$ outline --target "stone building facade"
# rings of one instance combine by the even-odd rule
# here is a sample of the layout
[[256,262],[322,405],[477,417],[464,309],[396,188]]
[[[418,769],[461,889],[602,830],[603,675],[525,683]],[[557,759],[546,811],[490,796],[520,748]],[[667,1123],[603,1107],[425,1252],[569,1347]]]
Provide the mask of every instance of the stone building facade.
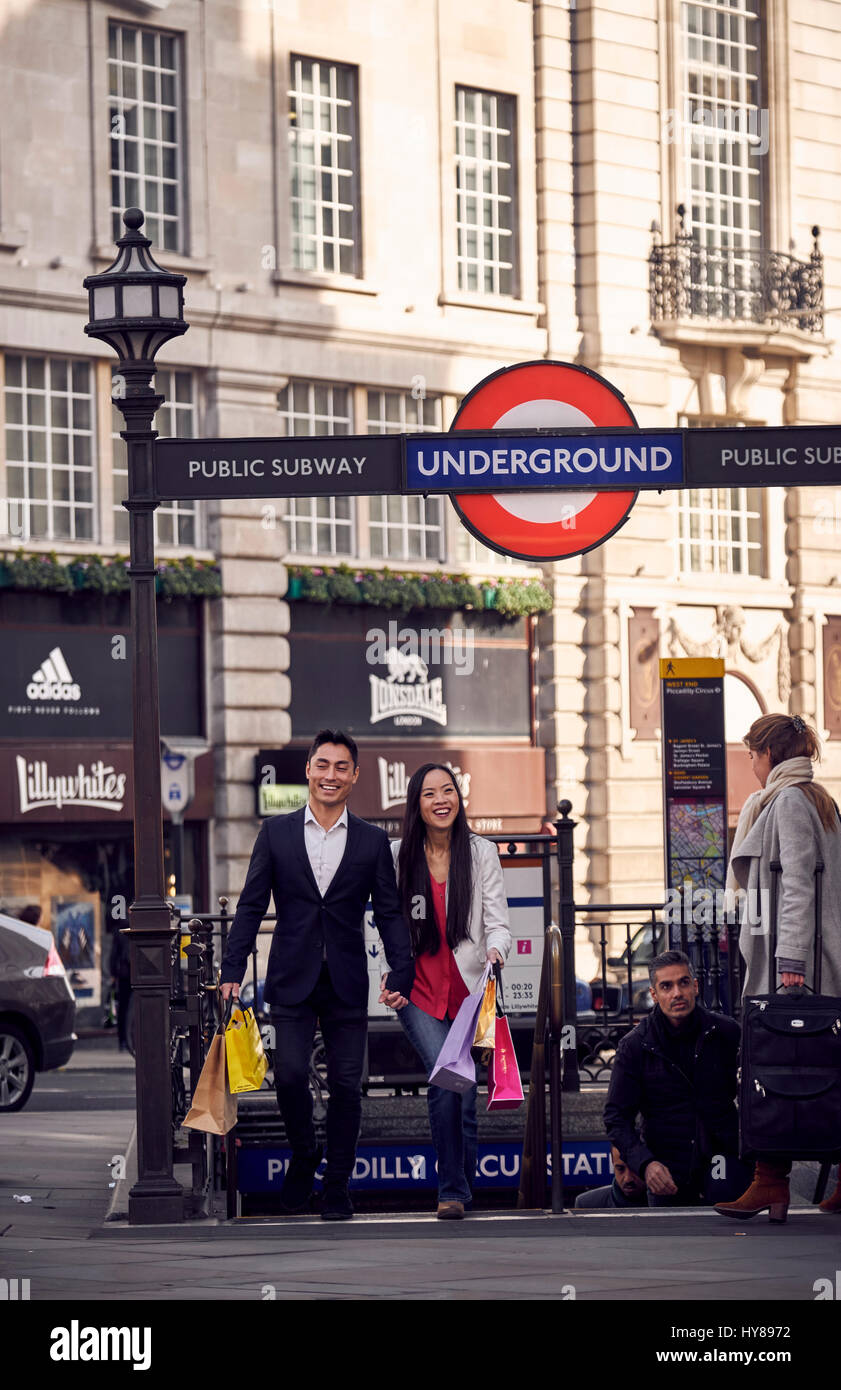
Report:
[[[161,432],[237,436],[447,427],[461,396],[498,367],[547,357],[591,367],[622,391],[641,425],[831,423],[838,418],[841,237],[841,7],[837,0],[580,1],[310,0],[123,0],[11,0],[0,19],[0,358],[6,447],[0,466],[2,492],[23,519],[28,550],[113,554],[127,547],[120,488],[124,466],[109,403],[110,365],[81,331],[87,313],[80,280],[110,263],[121,207],[142,205],[160,262],[187,274],[188,334],[167,347],[161,382],[172,404]],[[730,741],[763,709],[804,713],[826,739],[825,781],[841,786],[841,511],[832,488],[745,489],[736,494],[641,494],[626,526],[597,551],[543,569],[555,606],[538,624],[537,740],[547,751],[547,813],[566,795],[578,820],[578,891],[597,901],[642,901],[662,894],[662,816],[655,657],[719,653],[727,658]],[[343,504],[325,499],[276,509],[254,501],[161,509],[158,553],[220,559],[225,595],[207,613],[209,726],[217,780],[210,869],[212,892],[239,892],[254,836],[253,753],[290,739],[287,563],[392,565],[421,571],[437,564],[482,576],[536,571],[482,551],[440,499],[393,516],[373,498]],[[17,421],[18,400],[50,360],[80,363],[79,391],[92,405],[68,501],[57,486],[53,453],[32,472],[32,428]],[[651,295],[652,248],[662,265],[659,297]],[[10,511],[3,546],[16,544]]]

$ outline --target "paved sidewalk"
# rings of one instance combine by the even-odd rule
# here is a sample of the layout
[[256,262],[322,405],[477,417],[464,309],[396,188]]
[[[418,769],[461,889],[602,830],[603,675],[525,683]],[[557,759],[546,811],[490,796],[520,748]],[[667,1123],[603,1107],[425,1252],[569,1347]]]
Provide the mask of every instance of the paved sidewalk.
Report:
[[[440,1223],[431,1215],[359,1215],[350,1223],[328,1225],[315,1218],[189,1223],[183,1226],[129,1228],[124,1221],[105,1222],[110,1199],[119,1207],[124,1186],[109,1188],[113,1156],[130,1153],[131,1111],[101,1111],[94,1114],[26,1114],[5,1116],[0,1130],[0,1275],[31,1280],[31,1300],[240,1300],[473,1300],[480,1284],[482,1300],[577,1300],[723,1302],[731,1300],[813,1301],[817,1279],[832,1277],[841,1257],[841,1220],[804,1208],[792,1209],[786,1227],[771,1226],[763,1217],[741,1225],[706,1210],[617,1213],[583,1212],[557,1217],[541,1213],[491,1212],[474,1214],[462,1223]],[[31,1203],[15,1203],[14,1193],[31,1195]]]

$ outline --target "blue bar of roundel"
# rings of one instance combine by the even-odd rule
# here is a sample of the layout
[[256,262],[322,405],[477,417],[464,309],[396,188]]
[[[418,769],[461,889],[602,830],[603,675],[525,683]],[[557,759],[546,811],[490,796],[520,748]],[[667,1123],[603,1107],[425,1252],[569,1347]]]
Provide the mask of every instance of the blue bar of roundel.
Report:
[[502,433],[453,435],[450,440],[409,438],[406,442],[406,485],[408,491],[448,492],[589,489],[632,489],[680,486],[683,482],[683,440],[681,432],[604,433],[592,431],[575,435],[509,436]]

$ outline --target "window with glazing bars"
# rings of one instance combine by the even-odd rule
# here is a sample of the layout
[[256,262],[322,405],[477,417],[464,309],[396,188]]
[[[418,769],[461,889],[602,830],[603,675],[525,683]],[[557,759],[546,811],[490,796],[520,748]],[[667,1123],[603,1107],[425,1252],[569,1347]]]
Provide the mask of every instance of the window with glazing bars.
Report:
[[518,293],[517,274],[517,226],[515,97],[458,86],[455,92],[456,208],[458,284],[460,289],[513,297]]
[[[153,388],[166,399],[155,416],[155,427],[160,437],[195,438],[199,431],[197,426],[196,385],[193,372],[160,368],[155,375]],[[155,511],[155,544],[162,546],[198,546],[203,542],[199,534],[199,503],[176,500],[160,504]],[[119,433],[125,427],[122,414],[112,405],[114,537],[116,544],[129,543],[129,514],[121,504],[128,493],[128,479],[126,446]]]
[[762,490],[745,488],[731,489],[704,488],[687,490],[679,494],[680,537],[679,541],[680,569],[685,572],[735,574],[761,576],[763,571],[762,540]]
[[[761,576],[765,573],[764,537],[764,499],[762,490],[746,488],[730,489],[701,488],[682,491],[678,494],[679,541],[679,570],[688,573],[716,573]],[[720,415],[684,415],[679,416],[679,428],[725,428],[761,426],[763,421]]]
[[[288,548],[290,554],[351,555],[355,552],[354,498],[347,495],[290,499],[283,517],[288,526]],[[287,436],[344,435],[351,433],[352,417],[350,387],[295,379],[280,394],[280,433]],[[313,467],[317,470],[319,461],[338,456],[335,448],[326,444],[323,451],[314,450]]]
[[750,0],[699,0],[681,5],[683,64],[682,138],[691,217],[689,231],[703,250],[693,261],[693,287],[696,312],[706,317],[754,319],[760,279],[758,256],[762,246],[762,156],[768,152],[769,112],[763,104],[761,39],[762,23],[757,5]]
[[94,404],[91,363],[82,360],[7,353],[5,357],[5,410],[6,486],[9,527],[22,539],[89,540],[96,539],[94,447]]
[[[369,521],[370,555],[375,558],[411,560],[424,558],[440,563],[446,556],[443,505],[441,497],[401,496],[372,496],[369,500]],[[379,390],[367,390],[367,431],[372,434],[411,433],[442,430],[442,401],[438,396],[414,397],[411,393]]]
[[357,68],[293,55],[290,64],[290,157],[293,266],[298,269],[327,273],[361,274],[361,253],[359,227],[359,155],[357,125]]
[[156,248],[184,252],[182,109],[179,36],[111,21],[109,25],[109,104],[111,167],[111,201],[112,235],[116,241],[124,232],[122,213],[126,207],[140,207],[146,215],[144,230]]

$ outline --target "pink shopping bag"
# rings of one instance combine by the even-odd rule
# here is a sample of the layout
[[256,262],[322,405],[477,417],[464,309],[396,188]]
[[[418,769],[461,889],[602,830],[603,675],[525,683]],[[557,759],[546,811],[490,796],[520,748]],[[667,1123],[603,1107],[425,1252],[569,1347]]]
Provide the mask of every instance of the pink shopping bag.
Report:
[[524,1101],[524,1093],[508,1020],[505,1016],[498,1016],[496,1022],[495,1043],[488,1069],[488,1111],[516,1108]]

